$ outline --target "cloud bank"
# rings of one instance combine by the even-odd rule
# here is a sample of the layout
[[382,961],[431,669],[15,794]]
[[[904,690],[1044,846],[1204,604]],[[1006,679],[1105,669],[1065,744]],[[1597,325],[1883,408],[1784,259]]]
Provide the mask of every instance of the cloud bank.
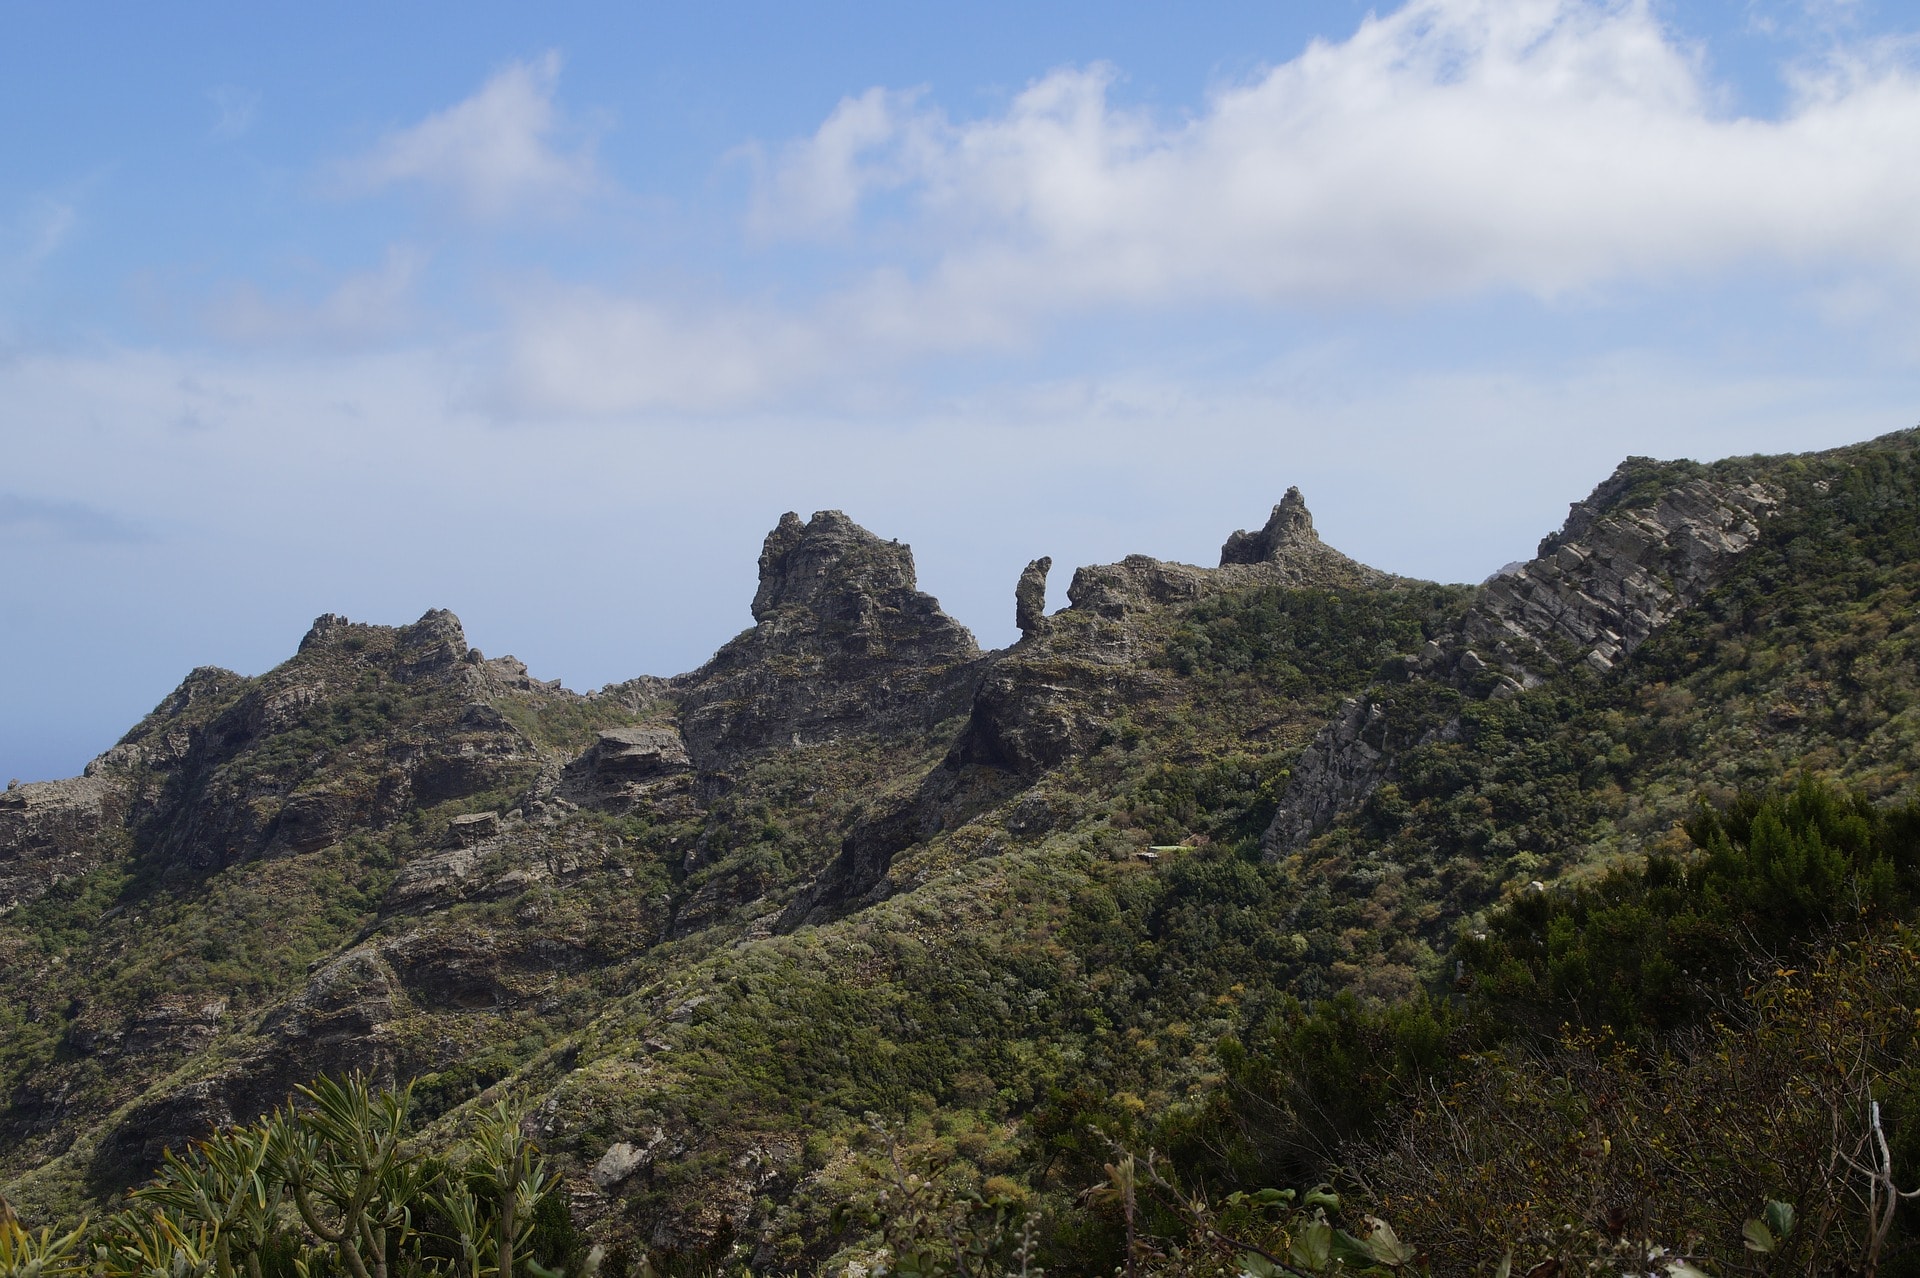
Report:
[[1192,118],[1167,124],[1109,101],[1115,75],[1108,67],[1059,70],[1028,87],[997,117],[956,124],[914,96],[873,93],[847,100],[811,139],[787,149],[755,214],[762,229],[814,234],[823,222],[852,220],[877,193],[911,189],[913,216],[943,242],[940,264],[953,283],[1047,293],[1057,304],[1220,296],[1271,300],[1413,301],[1504,288],[1546,297],[1614,282],[1720,270],[1742,262],[1920,264],[1907,215],[1920,191],[1920,73],[1893,48],[1871,49],[1795,75],[1795,102],[1778,120],[1724,114],[1701,53],[1667,33],[1646,2],[1601,5],[1581,0],[1417,0],[1384,19],[1370,16],[1347,42],[1322,43],[1249,83],[1221,90]]
[[875,88],[845,99],[814,133],[764,156],[746,230],[759,241],[887,246],[851,259],[839,290],[778,313],[763,307],[686,313],[657,300],[582,289],[542,297],[511,319],[498,403],[578,413],[733,407],[877,372],[920,355],[1011,347],[1044,326],[1102,310],[1230,303],[1294,309],[1407,306],[1510,293],[1557,303],[1603,300],[1610,290],[1712,282],[1750,271],[1827,288],[1857,277],[1920,275],[1911,211],[1920,205],[1920,75],[1909,45],[1861,45],[1792,72],[1792,101],[1773,119],[1731,112],[1702,52],[1668,30],[1646,0],[1416,0],[1245,82],[1220,88],[1192,115],[1170,120],[1116,103],[1117,72],[1102,65],[1054,70],[985,118],[955,121],[923,92]]

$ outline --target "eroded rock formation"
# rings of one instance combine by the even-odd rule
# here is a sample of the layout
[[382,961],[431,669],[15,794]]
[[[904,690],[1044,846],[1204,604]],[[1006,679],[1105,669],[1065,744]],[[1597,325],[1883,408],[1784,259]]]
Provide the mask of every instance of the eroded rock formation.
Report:
[[[1498,573],[1486,583],[1454,634],[1433,639],[1409,664],[1410,677],[1447,682],[1471,696],[1509,696],[1536,685],[1555,670],[1576,663],[1603,675],[1722,579],[1735,560],[1758,541],[1761,521],[1773,512],[1782,494],[1768,485],[1676,477],[1663,482],[1659,464],[1633,457],[1583,501],[1573,504],[1563,529],[1541,541],[1537,558]],[[1341,814],[1354,808],[1394,772],[1395,756],[1387,743],[1397,734],[1399,747],[1415,746],[1456,731],[1457,724],[1419,719],[1400,723],[1386,704],[1364,697],[1349,701],[1301,756],[1262,841],[1270,856],[1298,846]],[[1635,501],[1636,490],[1651,486],[1651,493]]]
[[1044,556],[1030,562],[1023,571],[1016,586],[1015,597],[1016,625],[1023,635],[1032,635],[1042,628],[1045,621],[1046,581],[1052,565],[1052,557]]
[[722,768],[731,760],[759,750],[832,741],[850,732],[885,733],[911,727],[921,729],[964,711],[979,650],[970,632],[943,612],[936,599],[918,590],[910,547],[874,536],[838,511],[823,511],[805,523],[789,512],[766,538],[752,611],[756,625],[723,647],[710,662],[678,683],[680,731],[692,760],[699,768]]

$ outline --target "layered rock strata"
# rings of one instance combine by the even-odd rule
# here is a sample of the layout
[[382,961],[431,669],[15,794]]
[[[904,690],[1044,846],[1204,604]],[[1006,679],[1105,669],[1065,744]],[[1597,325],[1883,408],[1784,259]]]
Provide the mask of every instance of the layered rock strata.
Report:
[[[1761,522],[1776,508],[1782,494],[1767,485],[1691,478],[1660,487],[1651,502],[1622,502],[1656,464],[1634,457],[1582,502],[1574,503],[1562,530],[1542,540],[1536,558],[1490,578],[1454,634],[1433,640],[1407,664],[1410,678],[1441,680],[1472,696],[1507,696],[1538,684],[1549,674],[1573,663],[1603,675],[1723,579],[1734,561],[1758,542]],[[1387,705],[1364,696],[1348,700],[1300,758],[1262,841],[1269,856],[1297,847],[1362,801],[1393,773],[1396,753],[1457,732],[1457,722],[1397,721]]]

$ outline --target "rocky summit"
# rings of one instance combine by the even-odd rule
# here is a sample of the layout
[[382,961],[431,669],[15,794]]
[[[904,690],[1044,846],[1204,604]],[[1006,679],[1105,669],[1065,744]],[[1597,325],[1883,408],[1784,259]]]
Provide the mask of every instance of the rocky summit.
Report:
[[407,1087],[424,1142],[464,1129],[478,1106],[515,1095],[563,1181],[571,1229],[608,1247],[609,1265],[804,1271],[872,1254],[894,1155],[938,1159],[944,1184],[1007,1205],[1081,1204],[1117,1139],[1156,1141],[1202,1167],[1247,1070],[1245,1044],[1303,1007],[1426,1007],[1456,996],[1495,920],[1613,867],[1668,855],[1707,806],[1801,775],[1883,805],[1913,799],[1919,751],[1919,433],[1821,453],[1700,463],[1628,459],[1542,540],[1536,556],[1473,587],[1416,581],[1360,564],[1320,540],[1301,492],[1289,488],[1260,528],[1230,533],[1213,568],[1137,556],[1073,572],[1065,609],[1046,611],[1047,556],[1012,582],[1019,641],[987,652],[917,584],[911,551],[834,511],[783,515],[764,541],[749,627],[695,671],[574,692],[475,648],[450,612],[391,627],[320,616],[285,663],[258,677],[200,668],[75,779],[13,786],[0,795],[0,1191],[30,1220],[101,1208],[208,1131],[265,1114],[323,1073]]

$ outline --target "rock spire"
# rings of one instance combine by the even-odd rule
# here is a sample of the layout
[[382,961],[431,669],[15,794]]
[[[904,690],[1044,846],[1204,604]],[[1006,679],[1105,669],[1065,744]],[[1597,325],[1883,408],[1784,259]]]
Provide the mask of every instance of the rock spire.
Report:
[[1289,487],[1280,503],[1275,505],[1265,526],[1257,532],[1235,531],[1221,549],[1220,565],[1268,563],[1277,558],[1282,551],[1290,547],[1319,544],[1320,539],[1314,529],[1311,515],[1298,487]]

